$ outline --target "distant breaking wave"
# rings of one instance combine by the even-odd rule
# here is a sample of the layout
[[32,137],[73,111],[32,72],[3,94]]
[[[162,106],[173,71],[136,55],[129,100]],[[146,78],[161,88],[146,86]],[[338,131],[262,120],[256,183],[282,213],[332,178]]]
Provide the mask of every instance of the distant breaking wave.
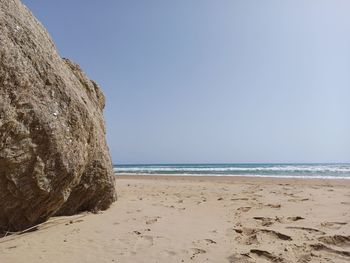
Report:
[[323,178],[327,178],[350,179],[350,164],[175,164],[165,164],[163,165],[115,165],[114,170],[116,174],[146,174],[155,175],[159,174],[168,175],[205,175],[248,176],[271,177],[282,177]]

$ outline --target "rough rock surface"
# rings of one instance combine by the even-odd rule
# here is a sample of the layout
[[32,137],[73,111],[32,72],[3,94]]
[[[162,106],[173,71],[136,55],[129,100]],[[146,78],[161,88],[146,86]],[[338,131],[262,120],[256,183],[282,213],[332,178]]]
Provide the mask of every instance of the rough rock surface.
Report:
[[78,65],[59,56],[52,41],[44,28],[19,0],[0,0],[0,232],[20,230],[41,222],[53,215],[66,215],[85,210],[106,210],[116,198],[113,172],[109,152],[105,140],[105,129],[103,117],[104,97],[98,85],[86,77]]

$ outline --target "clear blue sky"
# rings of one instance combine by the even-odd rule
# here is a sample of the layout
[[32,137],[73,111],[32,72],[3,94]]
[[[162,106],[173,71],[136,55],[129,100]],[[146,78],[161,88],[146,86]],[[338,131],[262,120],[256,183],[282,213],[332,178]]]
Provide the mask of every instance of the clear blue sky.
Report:
[[80,64],[86,73],[100,84],[107,98],[105,113],[107,125],[107,137],[114,163],[283,162],[350,162],[350,1],[346,0],[287,0],[243,0],[239,1],[229,0],[179,0],[175,1],[159,0],[108,0],[104,1],[88,0],[62,0],[58,1],[24,0],[26,4],[46,27],[53,38],[61,55],[69,58]]

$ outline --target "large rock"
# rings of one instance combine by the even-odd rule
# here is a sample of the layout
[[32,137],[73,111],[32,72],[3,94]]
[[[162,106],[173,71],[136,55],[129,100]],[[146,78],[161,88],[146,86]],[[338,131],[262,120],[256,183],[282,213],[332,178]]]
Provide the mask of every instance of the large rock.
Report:
[[107,209],[116,198],[112,165],[105,139],[105,129],[103,117],[104,97],[98,85],[87,78],[78,65],[59,56],[52,41],[43,26],[36,20],[28,9],[18,0],[0,0],[0,233],[9,230],[20,230],[41,222],[53,215],[70,215],[80,211]]

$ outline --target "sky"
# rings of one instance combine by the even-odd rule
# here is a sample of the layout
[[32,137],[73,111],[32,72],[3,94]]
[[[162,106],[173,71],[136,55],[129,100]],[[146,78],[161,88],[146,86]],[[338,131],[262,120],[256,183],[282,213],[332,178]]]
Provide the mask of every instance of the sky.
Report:
[[107,130],[107,140],[114,164],[163,163],[203,163],[350,162],[350,1],[346,0],[221,0],[217,1],[207,0],[117,0],[62,0],[58,1],[24,0],[26,4],[49,31],[61,56],[71,59],[81,65],[85,72],[100,85],[106,97],[105,117]]

